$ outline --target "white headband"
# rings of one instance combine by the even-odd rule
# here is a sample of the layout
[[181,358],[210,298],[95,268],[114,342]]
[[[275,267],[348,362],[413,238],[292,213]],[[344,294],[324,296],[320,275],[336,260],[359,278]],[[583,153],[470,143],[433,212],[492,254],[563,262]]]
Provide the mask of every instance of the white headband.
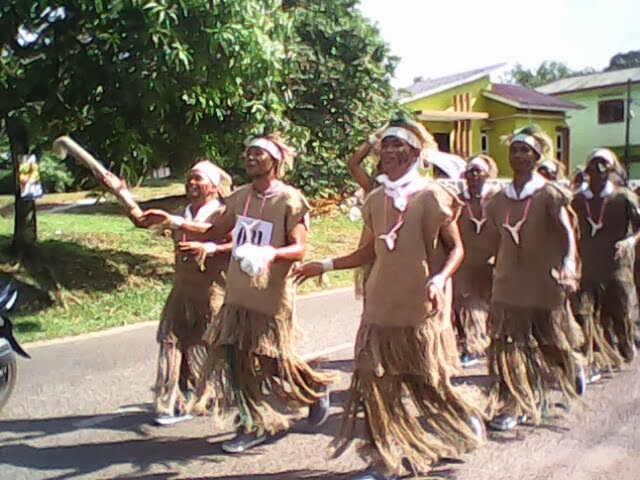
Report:
[[541,162],[538,167],[545,167],[551,173],[557,173],[558,169],[556,164],[553,162],[549,160],[544,160],[546,161]]
[[589,163],[595,158],[600,158],[606,161],[610,167],[613,167],[616,162],[615,158],[613,154],[610,150],[606,149],[597,149],[590,153],[589,155],[587,163]]
[[214,186],[218,186],[221,181],[221,176],[220,172],[216,166],[212,162],[208,161],[202,161],[197,163],[193,166],[191,170],[199,172],[210,180]]
[[468,171],[472,169],[472,167],[477,167],[484,171],[485,173],[489,174],[490,170],[489,166],[487,162],[481,158],[476,157],[476,158],[471,159],[468,163],[466,168],[465,171]]
[[283,158],[283,153],[279,147],[273,142],[265,138],[261,137],[257,137],[252,139],[247,148],[254,147],[258,147],[263,149],[269,153],[273,158],[279,162],[282,162]]
[[532,148],[541,156],[543,155],[542,149],[537,140],[531,135],[524,133],[520,133],[511,138],[510,145],[516,142],[520,142],[524,143],[528,145]]
[[417,136],[412,132],[402,127],[397,126],[393,126],[386,129],[383,134],[381,138],[383,139],[391,136],[399,138],[418,150],[422,149],[421,143]]

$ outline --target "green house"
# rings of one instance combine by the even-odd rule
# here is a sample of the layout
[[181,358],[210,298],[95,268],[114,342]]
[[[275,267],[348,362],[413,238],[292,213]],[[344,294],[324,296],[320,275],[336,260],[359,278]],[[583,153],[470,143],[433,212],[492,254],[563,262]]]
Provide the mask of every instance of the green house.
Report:
[[623,161],[626,157],[625,152],[628,137],[629,143],[629,170],[632,178],[640,178],[640,119],[633,116],[633,107],[640,105],[640,67],[585,75],[555,81],[538,88],[539,92],[556,96],[583,106],[582,110],[573,112],[567,121],[574,136],[569,149],[570,166],[576,167],[584,162],[588,154],[593,148],[606,147],[614,150]]
[[508,163],[508,150],[501,139],[517,129],[534,124],[540,125],[554,140],[555,144],[553,155],[568,166],[569,157],[567,148],[570,144],[570,132],[567,113],[579,110],[581,106],[575,103],[520,86],[494,83],[490,79],[490,74],[504,65],[496,65],[435,79],[417,78],[411,86],[399,90],[398,94],[401,103],[410,109],[434,136],[441,150],[457,154],[465,159],[476,153],[486,153],[496,160],[501,176],[509,176],[511,172]]

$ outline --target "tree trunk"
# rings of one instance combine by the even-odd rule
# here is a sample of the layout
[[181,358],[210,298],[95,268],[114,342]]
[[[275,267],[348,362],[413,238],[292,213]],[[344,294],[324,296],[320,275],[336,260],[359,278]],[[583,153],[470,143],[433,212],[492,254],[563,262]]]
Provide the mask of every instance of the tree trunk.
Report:
[[19,176],[19,170],[20,156],[28,154],[29,150],[28,132],[24,123],[21,119],[13,117],[5,117],[7,134],[9,139],[14,175],[15,208],[14,229],[14,234],[12,246],[13,253],[17,256],[31,256],[35,249],[37,241],[36,206],[34,200],[25,200],[21,198]]

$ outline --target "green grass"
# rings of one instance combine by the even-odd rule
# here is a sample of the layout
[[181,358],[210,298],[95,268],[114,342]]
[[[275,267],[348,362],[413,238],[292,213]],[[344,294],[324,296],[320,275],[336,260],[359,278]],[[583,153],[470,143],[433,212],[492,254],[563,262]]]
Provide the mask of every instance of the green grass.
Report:
[[[151,179],[146,181],[140,186],[131,189],[134,199],[141,202],[156,198],[178,195],[184,194],[185,190],[184,182],[180,182],[174,179]],[[101,189],[64,193],[58,193],[46,194],[41,198],[36,200],[37,207],[46,207],[69,203],[92,198],[96,199],[105,193],[106,198],[111,198]],[[12,210],[14,199],[13,195],[0,195],[0,211],[8,213]]]
[[[38,226],[40,261],[15,265],[7,254],[0,254],[0,282],[12,277],[19,286],[21,293],[21,310],[13,315],[20,341],[25,342],[78,334],[144,321],[158,319],[171,285],[173,270],[172,240],[135,228],[123,215],[74,213],[41,213],[38,217]],[[356,247],[359,238],[360,224],[352,222],[343,216],[313,219],[310,233],[308,259],[317,259],[344,254]],[[349,272],[330,272],[328,284],[321,288],[314,282],[307,282],[300,289],[300,293],[307,293],[324,288],[335,288],[352,284],[353,273]],[[13,220],[0,218],[0,251],[6,251],[11,241]],[[58,292],[58,296],[53,298],[52,292]]]

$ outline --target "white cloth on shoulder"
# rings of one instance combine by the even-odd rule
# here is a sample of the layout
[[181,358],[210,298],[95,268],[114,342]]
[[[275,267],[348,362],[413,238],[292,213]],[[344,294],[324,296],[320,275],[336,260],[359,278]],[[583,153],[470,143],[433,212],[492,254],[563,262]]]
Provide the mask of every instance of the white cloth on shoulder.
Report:
[[421,176],[417,168],[418,162],[404,175],[395,181],[390,180],[386,174],[377,175],[376,179],[384,188],[385,195],[391,198],[393,203],[394,208],[402,212],[406,211],[409,196],[424,188],[427,184],[428,180]]

